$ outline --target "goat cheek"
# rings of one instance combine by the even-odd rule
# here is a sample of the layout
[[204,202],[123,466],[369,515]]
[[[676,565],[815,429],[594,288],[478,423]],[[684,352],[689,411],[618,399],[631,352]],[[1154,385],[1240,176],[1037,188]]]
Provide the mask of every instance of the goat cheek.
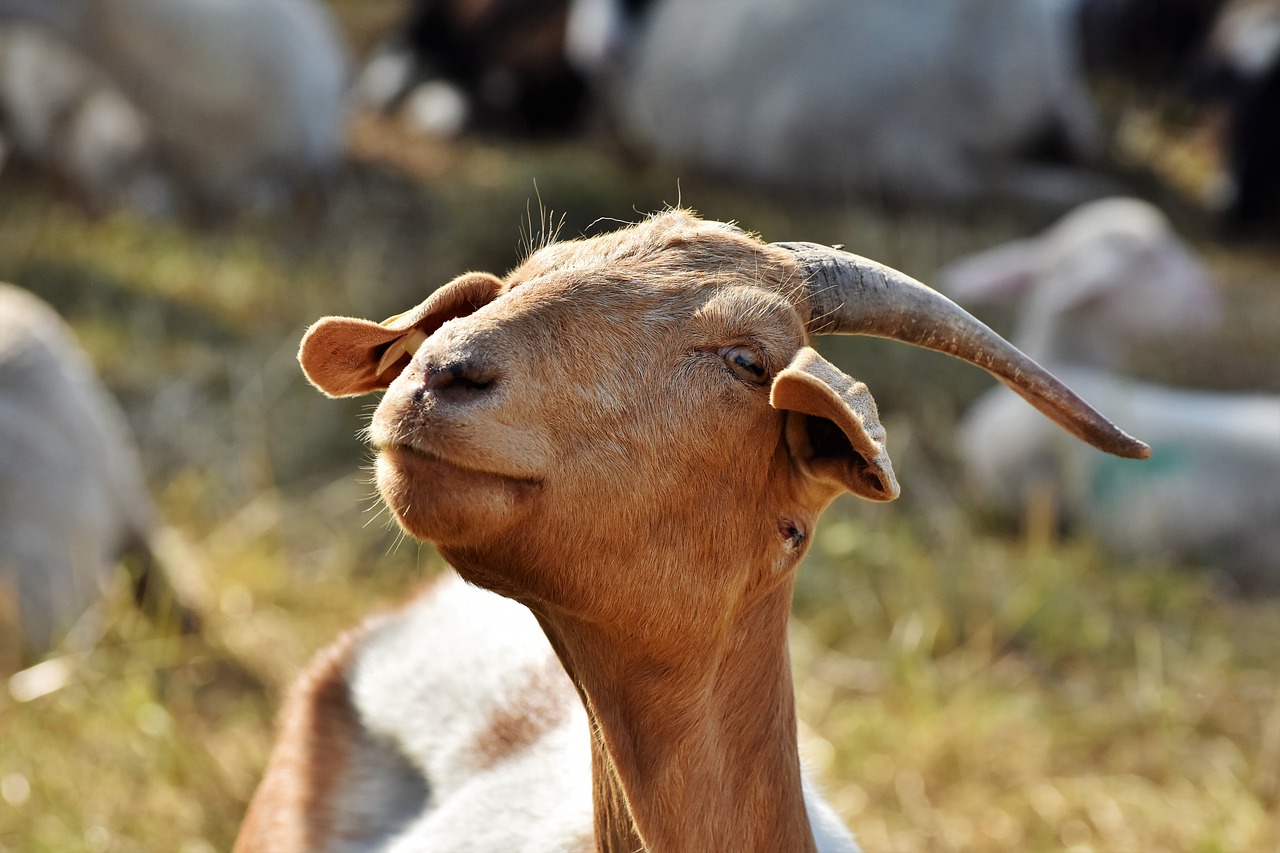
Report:
[[385,454],[378,454],[375,465],[375,479],[378,490],[384,501],[402,523],[407,525],[406,516],[412,506],[413,480],[405,470]]

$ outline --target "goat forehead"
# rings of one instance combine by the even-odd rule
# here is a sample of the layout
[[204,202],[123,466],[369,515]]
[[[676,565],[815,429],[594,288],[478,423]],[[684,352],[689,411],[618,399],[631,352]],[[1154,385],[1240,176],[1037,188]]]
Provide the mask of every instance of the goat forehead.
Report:
[[[614,269],[556,269],[510,283],[492,307],[492,315],[510,320],[526,316],[531,320],[559,323],[580,323],[597,334],[613,331],[626,335],[638,327],[677,330],[719,296],[730,290],[747,294],[756,289],[755,301],[771,306],[777,298],[767,290],[741,287],[741,281],[732,275],[703,274],[683,269],[659,271],[638,269],[633,266]],[[738,300],[744,306],[753,300],[747,295]]]
[[731,291],[737,295],[732,301],[735,322],[714,324],[748,333],[758,320],[782,312],[790,305],[781,283],[787,274],[771,261],[766,247],[753,237],[727,224],[703,221],[681,211],[671,211],[617,232],[543,246],[507,276],[499,298],[463,323],[469,325],[490,324],[508,326],[507,333],[541,339],[547,330],[572,331],[576,342],[636,339],[657,344],[663,335],[680,335],[693,320],[706,327],[706,307]]
[[711,284],[724,275],[712,275],[710,283],[702,278],[704,274],[730,272],[731,276],[740,279],[758,266],[764,247],[759,241],[734,226],[699,219],[683,211],[670,211],[626,228],[589,238],[549,244],[536,252],[508,277],[513,286],[552,272],[569,273],[584,277],[603,276],[619,279],[643,280],[646,287],[661,288],[665,286],[689,287],[696,277],[702,285]]

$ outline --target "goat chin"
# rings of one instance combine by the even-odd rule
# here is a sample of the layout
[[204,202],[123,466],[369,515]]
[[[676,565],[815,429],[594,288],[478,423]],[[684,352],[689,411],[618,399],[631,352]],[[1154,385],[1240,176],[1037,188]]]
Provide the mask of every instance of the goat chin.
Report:
[[379,492],[400,523],[415,537],[442,545],[453,544],[464,545],[478,536],[489,537],[511,525],[520,505],[520,495],[532,488],[528,483],[459,466],[440,458],[405,448],[392,448],[380,452],[376,462],[376,481]]

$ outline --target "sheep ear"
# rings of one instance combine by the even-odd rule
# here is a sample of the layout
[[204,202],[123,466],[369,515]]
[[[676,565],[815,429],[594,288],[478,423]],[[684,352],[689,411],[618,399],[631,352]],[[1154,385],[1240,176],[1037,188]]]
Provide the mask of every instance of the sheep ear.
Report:
[[996,301],[1021,296],[1030,285],[1041,243],[1034,237],[1010,242],[963,258],[943,268],[933,277],[937,288],[960,303]]
[[325,317],[313,324],[302,338],[298,359],[308,379],[325,394],[334,397],[358,395],[385,389],[408,364],[419,345],[448,320],[472,313],[495,298],[502,286],[502,281],[487,273],[468,273],[444,285],[416,307],[380,323],[350,317]]
[[777,409],[787,411],[786,440],[790,451],[801,471],[810,477],[875,501],[893,500],[899,495],[899,488],[885,446],[885,431],[879,420],[876,405],[866,386],[845,374],[809,347],[802,347],[788,366],[775,377],[771,390],[771,404]]

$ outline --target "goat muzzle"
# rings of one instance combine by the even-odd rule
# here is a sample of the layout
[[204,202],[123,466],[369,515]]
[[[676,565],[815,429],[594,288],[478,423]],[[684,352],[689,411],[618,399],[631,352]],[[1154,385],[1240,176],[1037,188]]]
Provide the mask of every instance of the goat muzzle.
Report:
[[1067,431],[1096,448],[1121,457],[1145,459],[1152,453],[1146,444],[1121,430],[1038,364],[947,297],[920,282],[883,264],[834,248],[811,243],[789,242],[771,244],[792,252],[805,282],[797,304],[810,334],[844,334],[867,335],[901,341],[956,357],[986,370]]

